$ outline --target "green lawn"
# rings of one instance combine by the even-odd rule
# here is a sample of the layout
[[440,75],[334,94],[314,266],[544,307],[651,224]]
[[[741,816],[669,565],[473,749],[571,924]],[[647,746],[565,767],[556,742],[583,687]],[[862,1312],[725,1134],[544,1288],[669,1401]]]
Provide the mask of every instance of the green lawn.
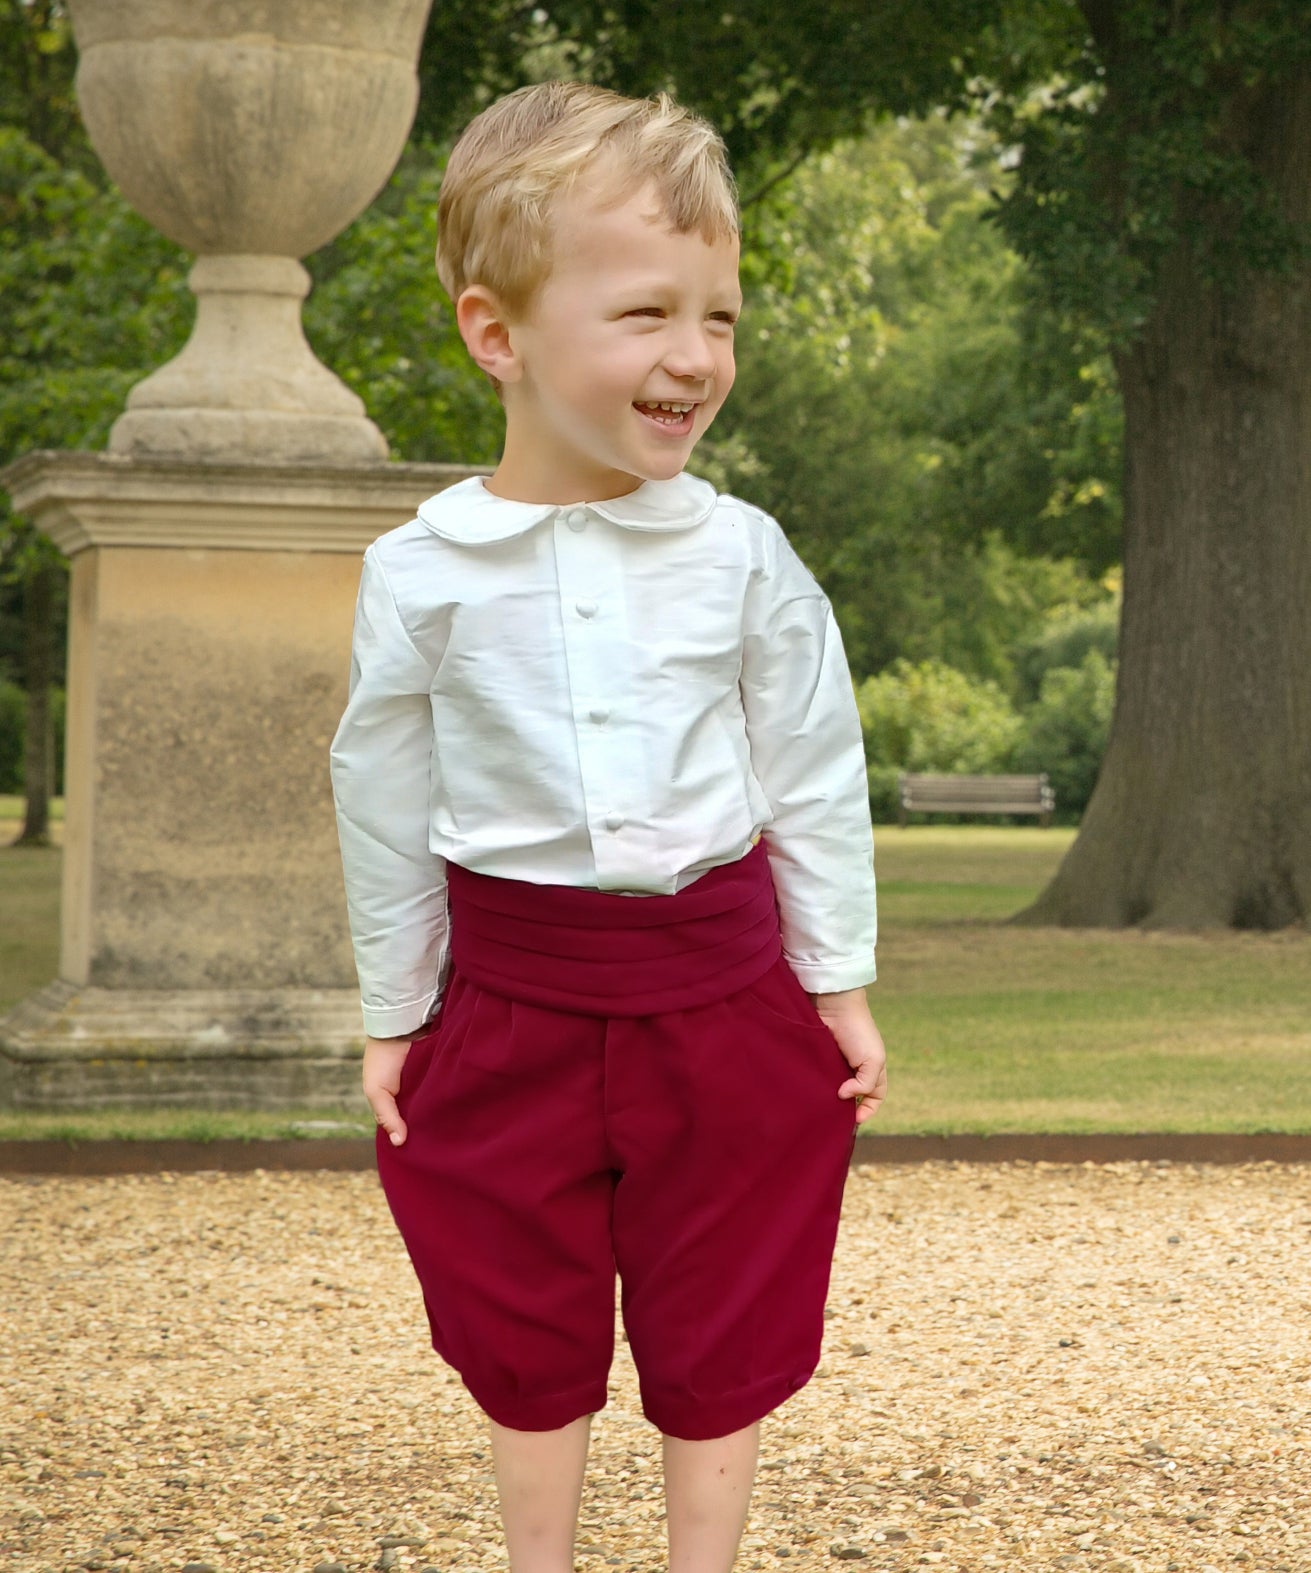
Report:
[[[1071,831],[929,826],[880,829],[876,837],[880,895],[880,980],[870,995],[890,1051],[890,1098],[865,1133],[1047,1131],[1311,1131],[1311,936],[1302,931],[1277,934],[1147,934],[1012,928],[1003,921],[1039,890],[1072,839]],[[0,850],[0,1009],[52,977],[56,964],[58,852]],[[177,1111],[105,1116],[19,1116],[0,1112],[0,1138],[43,1134],[191,1136],[290,1134],[309,1114],[248,1115]],[[0,841],[7,839],[0,799]]]
[[[21,821],[24,809],[24,801],[21,796],[10,794],[0,794],[0,824],[7,820]],[[51,820],[63,820],[63,797],[56,797],[51,800]]]
[[882,828],[875,838],[880,885],[880,979],[870,996],[889,1046],[890,1096],[874,1127],[887,1131],[1311,1131],[1311,937],[1304,932],[1205,935],[1014,928],[1002,922],[1036,893],[1072,839],[1072,831],[986,827]]
[[[17,798],[0,796],[0,1012],[54,977],[58,969],[59,874],[61,855],[57,848],[18,848],[11,845],[22,827],[21,806]],[[62,822],[52,823],[53,839],[61,840]]]

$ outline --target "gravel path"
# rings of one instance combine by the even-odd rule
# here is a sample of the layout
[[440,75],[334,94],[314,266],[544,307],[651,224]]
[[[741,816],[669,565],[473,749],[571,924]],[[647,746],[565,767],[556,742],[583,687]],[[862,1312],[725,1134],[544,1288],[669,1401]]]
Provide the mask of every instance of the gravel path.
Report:
[[[851,1171],[820,1375],[764,1423],[761,1470],[738,1569],[830,1569],[844,1561],[877,1570],[1255,1570],[1311,1571],[1311,1166],[921,1165]],[[506,1568],[481,1415],[428,1346],[416,1286],[372,1175],[258,1173],[0,1181],[0,1569],[29,1573],[122,1567],[138,1573],[313,1573],[315,1567],[474,1570]],[[657,1572],[664,1564],[658,1437],[639,1412],[634,1372],[621,1343],[607,1409],[595,1420],[577,1566]]]

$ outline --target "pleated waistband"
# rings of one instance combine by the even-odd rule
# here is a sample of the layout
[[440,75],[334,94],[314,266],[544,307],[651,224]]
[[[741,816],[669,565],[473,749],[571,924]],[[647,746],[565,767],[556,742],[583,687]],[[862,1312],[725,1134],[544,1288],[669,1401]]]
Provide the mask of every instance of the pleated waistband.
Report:
[[454,864],[448,866],[452,965],[470,981],[513,1000],[583,1014],[636,1017],[706,1005],[748,986],[769,970],[782,954],[776,901],[763,840],[739,861],[713,869],[672,895],[627,896],[585,888],[538,884],[478,874]]

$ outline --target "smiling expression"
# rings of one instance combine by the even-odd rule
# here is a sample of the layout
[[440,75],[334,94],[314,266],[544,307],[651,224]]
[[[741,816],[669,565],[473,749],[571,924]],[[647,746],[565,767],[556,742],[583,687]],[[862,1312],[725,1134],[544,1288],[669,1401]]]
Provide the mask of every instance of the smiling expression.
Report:
[[734,324],[741,309],[736,236],[708,242],[698,231],[680,234],[668,229],[653,189],[640,190],[615,206],[603,207],[584,181],[556,208],[551,272],[525,318],[508,324],[511,359],[499,371],[508,422],[504,457],[488,486],[501,495],[532,501],[597,501],[625,494],[646,480],[668,479],[679,473],[726,398],[734,378]]

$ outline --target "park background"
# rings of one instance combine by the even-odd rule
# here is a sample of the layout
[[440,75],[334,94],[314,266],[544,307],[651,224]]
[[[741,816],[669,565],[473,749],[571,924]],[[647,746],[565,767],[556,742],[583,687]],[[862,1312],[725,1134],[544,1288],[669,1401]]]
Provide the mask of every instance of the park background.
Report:
[[[365,214],[313,257],[305,326],[316,352],[363,397],[399,459],[495,462],[500,412],[463,350],[430,266],[436,193],[454,133],[483,102],[521,81],[577,75],[641,93],[668,84],[725,128],[743,194],[745,295],[736,390],[691,467],[775,513],[835,603],[858,688],[876,822],[892,815],[899,770],[1046,771],[1056,785],[1061,829],[920,826],[877,834],[883,932],[876,1013],[895,1048],[896,1094],[879,1122],[885,1130],[1304,1130],[1311,1127],[1306,710],[1308,489],[1280,434],[1303,408],[1309,365],[1305,192],[1294,184],[1306,120],[1308,45],[1294,5],[1260,4],[1226,27],[1213,7],[1098,6],[960,3],[870,18],[854,4],[804,19],[761,0],[721,14],[590,7],[436,6],[424,46],[419,117],[394,177]],[[74,50],[62,7],[50,0],[0,3],[0,458],[39,448],[101,448],[132,384],[182,346],[191,325],[188,259],[119,199],[85,140],[71,92]],[[59,789],[65,565],[23,519],[0,513],[0,794],[18,841],[1,863],[0,1010],[54,975],[56,878],[42,807]],[[296,1117],[170,1112],[166,1116],[22,1117],[12,1130],[284,1131]],[[1120,752],[1076,853],[1056,877],[1107,758],[1114,712]],[[1209,465],[1241,429],[1250,487]],[[1169,425],[1143,389],[1174,388],[1188,418]],[[1142,479],[1184,468],[1191,483],[1154,492]],[[1124,651],[1122,591],[1139,619]],[[1005,923],[1024,910],[1054,926]]]

